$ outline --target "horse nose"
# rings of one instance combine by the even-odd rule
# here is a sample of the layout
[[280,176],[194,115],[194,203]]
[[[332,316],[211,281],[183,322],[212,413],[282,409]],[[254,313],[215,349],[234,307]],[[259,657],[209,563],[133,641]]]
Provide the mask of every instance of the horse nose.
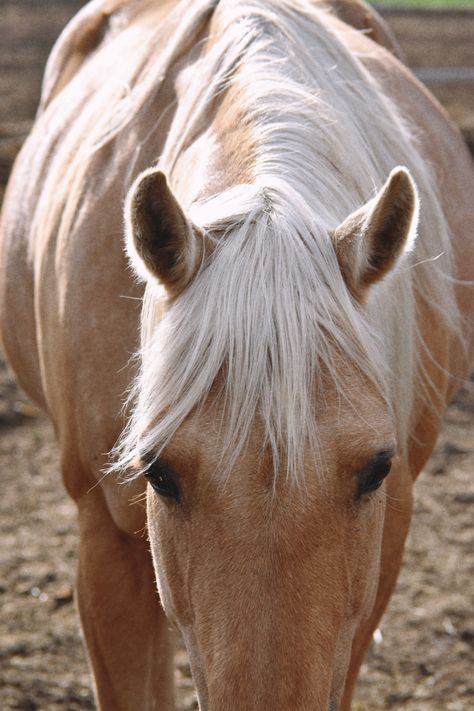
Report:
[[338,711],[338,709],[336,703],[332,701],[329,702],[328,711]]

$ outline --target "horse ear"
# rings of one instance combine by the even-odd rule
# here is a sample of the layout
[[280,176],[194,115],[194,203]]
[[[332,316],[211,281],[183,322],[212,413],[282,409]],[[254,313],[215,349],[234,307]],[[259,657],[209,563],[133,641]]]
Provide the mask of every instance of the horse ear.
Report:
[[418,218],[418,200],[416,187],[407,169],[399,167],[393,170],[385,184],[375,197],[358,210],[350,215],[332,234],[338,260],[343,276],[350,291],[359,302],[363,302],[369,287],[387,274],[396,264],[402,253],[410,250],[414,242]]
[[146,280],[151,275],[161,282],[171,296],[176,296],[186,287],[196,274],[203,257],[203,239],[199,231],[187,218],[168,185],[166,177],[162,171],[151,169],[139,175],[128,195],[125,211],[128,253],[136,272]]

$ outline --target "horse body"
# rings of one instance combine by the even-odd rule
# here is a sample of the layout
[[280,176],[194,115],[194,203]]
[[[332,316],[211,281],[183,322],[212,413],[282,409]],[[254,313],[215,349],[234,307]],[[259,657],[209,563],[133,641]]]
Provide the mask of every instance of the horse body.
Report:
[[[319,2],[101,2],[86,7],[60,39],[47,67],[40,113],[11,178],[2,215],[1,326],[4,349],[24,389],[51,417],[58,437],[65,485],[78,504],[81,541],[78,580],[79,607],[95,679],[98,702],[103,710],[173,708],[171,642],[152,578],[156,575],[163,608],[184,634],[202,709],[348,709],[358,668],[395,583],[411,514],[411,486],[434,446],[444,406],[468,368],[472,339],[460,322],[474,312],[473,292],[462,283],[474,274],[474,250],[468,248],[474,207],[463,199],[473,182],[472,164],[460,138],[437,105],[387,49],[397,51],[382,23],[360,2],[339,3],[334,11]],[[126,487],[103,469],[131,414],[131,422],[118,449],[122,467],[136,470]],[[122,245],[122,206],[125,195],[129,256],[147,283],[142,317],[143,288],[131,273]],[[146,511],[129,501],[145,489],[144,471],[149,478],[147,516],[155,573],[142,534]],[[122,399],[139,369],[133,413],[122,414]],[[421,197],[419,237],[412,246],[418,199],[411,179],[400,163],[411,169]],[[369,490],[381,484],[392,459],[392,471],[384,486],[396,507]],[[143,349],[140,369],[130,358],[140,345],[140,320]],[[369,28],[376,41],[352,28]]]

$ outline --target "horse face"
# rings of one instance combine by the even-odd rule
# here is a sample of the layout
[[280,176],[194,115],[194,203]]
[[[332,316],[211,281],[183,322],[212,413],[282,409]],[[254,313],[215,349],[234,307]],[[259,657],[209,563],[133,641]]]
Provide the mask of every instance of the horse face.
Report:
[[[189,409],[158,458],[153,451],[145,452],[145,472],[150,484],[148,494],[148,527],[159,590],[165,610],[181,631],[187,646],[202,708],[248,710],[338,709],[351,663],[356,672],[376,602],[377,589],[388,585],[379,579],[386,508],[384,493],[386,476],[397,482],[391,486],[397,498],[407,499],[405,484],[408,480],[397,462],[392,420],[385,400],[361,369],[335,347],[330,360],[331,376],[322,373],[312,409],[318,446],[304,451],[304,475],[300,481],[275,465],[275,448],[268,451],[261,445],[268,440],[258,406],[250,436],[235,458],[224,450],[220,425],[225,418],[218,388],[211,387],[205,401]],[[334,258],[353,300],[363,308],[369,288],[389,272],[413,239],[417,200],[414,185],[405,169],[396,169],[376,197],[348,218],[333,232]],[[129,250],[132,260],[166,288],[170,303],[177,303],[207,257],[204,235],[185,217],[160,172],[149,171],[139,179],[129,199]],[[174,361],[176,369],[188,358],[193,341]],[[260,341],[260,333],[252,333],[255,348]],[[389,541],[382,554],[390,558]],[[205,356],[214,345],[210,338]]]
[[165,610],[185,637],[202,709],[226,709],[231,699],[233,709],[327,709],[330,700],[337,709],[347,674],[354,637],[372,613],[377,588],[385,509],[384,480],[392,465],[391,477],[397,476],[390,419],[377,396],[368,392],[366,383],[357,384],[353,372],[351,404],[340,400],[328,387],[317,410],[317,426],[320,433],[321,456],[318,468],[308,452],[304,484],[296,485],[283,472],[275,477],[271,464],[259,451],[261,433],[257,425],[248,446],[227,478],[220,477],[220,445],[215,424],[220,415],[216,402],[209,402],[197,414],[188,419],[148,474],[148,527],[159,590]]

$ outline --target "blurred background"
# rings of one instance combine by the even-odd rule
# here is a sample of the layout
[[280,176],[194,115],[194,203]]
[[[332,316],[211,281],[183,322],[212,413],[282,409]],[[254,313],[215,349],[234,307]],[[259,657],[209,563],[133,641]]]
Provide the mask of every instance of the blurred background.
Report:
[[[57,456],[48,422],[21,396],[0,359],[0,470],[1,474],[0,523],[0,710],[75,711],[94,708],[85,658],[75,614],[73,591],[77,545],[74,505],[67,499],[58,475]],[[474,640],[473,599],[474,543],[472,530],[474,450],[474,382],[467,382],[447,414],[444,430],[437,451],[417,485],[415,515],[404,566],[395,596],[375,638],[361,678],[356,711],[380,711],[384,709],[411,711],[472,711],[474,707]],[[398,0],[396,4],[384,1],[376,5],[397,36],[408,63],[444,105],[474,152],[474,0]],[[35,114],[44,65],[52,44],[71,16],[86,3],[75,0],[0,0],[0,202],[13,159],[29,130]],[[175,661],[179,711],[197,708],[185,654],[179,647]]]

